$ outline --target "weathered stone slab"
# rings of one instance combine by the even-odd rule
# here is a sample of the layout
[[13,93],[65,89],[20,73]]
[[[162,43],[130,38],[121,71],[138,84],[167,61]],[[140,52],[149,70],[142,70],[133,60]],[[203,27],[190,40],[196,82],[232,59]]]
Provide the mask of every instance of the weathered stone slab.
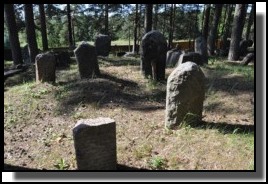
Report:
[[74,51],[75,56],[78,64],[78,67],[81,79],[86,78],[92,78],[96,75],[100,75],[100,72],[97,57],[96,51],[95,47],[85,42],[82,42]]
[[55,77],[56,63],[56,59],[54,55],[50,53],[42,53],[44,54],[39,54],[37,55],[35,60],[36,76],[36,82],[55,82]]
[[108,118],[101,118],[103,117],[95,119],[85,119],[79,120],[73,129],[74,143],[76,154],[77,165],[79,170],[116,170],[117,161],[116,154],[116,129],[115,120]]
[[181,64],[172,72],[168,78],[167,87],[166,105],[165,122],[165,126],[168,128],[172,128],[176,125],[178,125],[182,122],[184,118],[187,113],[191,113],[197,115],[200,119],[202,118],[203,102],[205,98],[205,77],[202,71],[198,65],[192,62],[187,62]]

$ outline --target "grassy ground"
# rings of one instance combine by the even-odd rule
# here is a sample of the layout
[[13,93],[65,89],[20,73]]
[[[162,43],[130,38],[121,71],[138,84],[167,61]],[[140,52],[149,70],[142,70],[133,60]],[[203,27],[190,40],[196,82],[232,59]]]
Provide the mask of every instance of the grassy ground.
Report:
[[[197,125],[186,122],[179,128],[175,130],[168,130],[164,128],[164,122],[166,87],[165,82],[158,83],[142,78],[139,69],[139,59],[131,58],[126,59],[109,57],[109,59],[99,59],[102,76],[98,78],[80,81],[76,64],[72,64],[68,69],[58,70],[56,84],[52,85],[47,83],[39,84],[34,83],[34,68],[29,69],[28,72],[11,77],[5,81],[4,96],[4,160],[6,170],[12,166],[24,169],[67,169],[71,170],[76,169],[75,151],[73,145],[72,129],[77,121],[82,118],[110,117],[116,121],[117,139],[117,162],[124,168],[158,170],[254,170],[254,107],[253,103],[254,89],[254,66],[241,66],[218,59],[211,59],[208,65],[201,67],[207,78],[207,87],[206,98],[204,103],[203,122]],[[173,68],[166,68],[166,78],[170,74]]]

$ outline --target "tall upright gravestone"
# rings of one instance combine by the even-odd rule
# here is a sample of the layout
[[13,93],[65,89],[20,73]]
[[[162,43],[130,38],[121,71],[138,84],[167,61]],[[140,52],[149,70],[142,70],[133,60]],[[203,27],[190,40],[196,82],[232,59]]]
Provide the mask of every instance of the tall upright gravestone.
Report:
[[168,78],[167,87],[166,105],[165,122],[165,126],[168,128],[172,128],[177,125],[181,124],[185,116],[189,113],[195,114],[200,119],[202,118],[203,102],[205,98],[205,77],[202,71],[198,65],[192,62],[186,62],[181,64],[172,72]]
[[79,120],[73,129],[74,143],[78,170],[116,170],[117,161],[116,154],[116,130],[115,121],[109,118],[99,118],[95,119],[85,119]]
[[195,39],[195,52],[200,54],[202,59],[202,64],[208,64],[208,60],[207,45],[206,39],[203,37],[201,36]]
[[38,54],[35,59],[36,77],[36,82],[55,82],[55,78],[56,78],[55,74],[56,66],[56,59],[54,55],[50,53],[44,53],[42,54]]
[[98,56],[106,56],[104,57],[108,56],[111,49],[111,40],[110,36],[106,35],[100,34],[96,36],[95,44],[96,50]]
[[154,30],[145,34],[142,39],[141,46],[141,71],[145,76],[146,77],[151,76],[155,80],[164,80],[165,78],[166,57],[167,49],[167,43],[165,37],[158,31]]
[[82,42],[74,51],[75,56],[78,64],[78,67],[81,79],[86,78],[91,78],[95,76],[96,75],[100,75],[100,72],[97,58],[96,51],[95,47],[85,42]]

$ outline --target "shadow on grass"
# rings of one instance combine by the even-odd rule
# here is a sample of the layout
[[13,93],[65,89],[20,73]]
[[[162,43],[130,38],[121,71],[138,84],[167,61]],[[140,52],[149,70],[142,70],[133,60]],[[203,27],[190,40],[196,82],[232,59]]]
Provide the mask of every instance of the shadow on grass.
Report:
[[134,59],[126,58],[110,58],[98,56],[98,61],[99,61],[101,65],[102,64],[110,66],[139,66],[140,64],[139,58]]
[[[232,65],[234,64],[225,63],[224,65],[222,66],[218,65],[214,68],[213,68],[208,65],[204,66],[204,68],[208,70],[207,73],[207,84],[209,87],[213,87],[214,90],[218,90],[223,91],[230,93],[230,95],[237,95],[236,91],[237,92],[254,92],[254,73],[248,69],[244,70],[243,68],[239,67],[238,67],[234,69],[231,68],[227,65]],[[225,64],[228,66],[224,67]]]
[[250,133],[254,132],[255,128],[255,126],[253,125],[248,125],[236,124],[232,124],[225,122],[216,122],[218,123],[213,122],[199,121],[200,122],[189,123],[188,126],[189,124],[192,128],[203,129],[217,129],[220,133],[227,134],[232,134],[236,133],[243,134]]
[[[44,171],[48,169],[39,169],[24,167],[12,165],[4,163],[4,171],[23,171],[21,170],[30,171],[37,171],[35,170]],[[143,168],[138,168],[124,165],[120,164],[117,164],[117,170],[121,171],[128,170],[135,170],[139,171],[148,170]],[[73,170],[66,170],[68,172]],[[73,171],[75,171],[74,169]]]
[[9,77],[5,80],[4,85],[6,87],[13,87],[13,86],[22,84],[26,82],[31,82],[35,80],[35,69],[34,65],[30,66],[29,68],[22,72]]
[[[57,109],[57,115],[68,114],[74,112],[75,108],[80,106],[84,107],[87,105],[96,110],[103,108],[108,108],[112,109],[120,106],[124,108],[140,111],[151,111],[164,108],[165,103],[164,103],[166,96],[166,91],[159,90],[155,90],[151,93],[146,92],[141,90],[137,83],[132,81],[123,79],[113,76],[109,74],[103,73],[99,78],[91,79],[85,79],[70,83],[66,82],[61,83],[64,92],[58,91],[59,94],[66,92],[66,94],[59,98],[57,100],[59,101]],[[160,102],[164,105],[147,105],[147,102]]]

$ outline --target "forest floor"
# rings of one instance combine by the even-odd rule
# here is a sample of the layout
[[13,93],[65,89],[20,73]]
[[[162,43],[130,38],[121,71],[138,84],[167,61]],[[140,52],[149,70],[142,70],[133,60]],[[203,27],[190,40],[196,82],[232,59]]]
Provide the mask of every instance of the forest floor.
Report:
[[[79,119],[87,118],[108,117],[114,119],[116,123],[117,155],[118,168],[124,170],[138,170],[142,169],[151,170],[254,170],[254,65],[242,66],[235,63],[231,63],[219,58],[210,59],[208,65],[201,67],[207,79],[207,85],[206,98],[204,102],[203,122],[194,126],[186,123],[182,126],[174,130],[169,130],[164,128],[166,92],[166,82],[159,83],[143,77],[140,73],[139,58],[121,58],[111,57],[107,59],[99,59],[100,69],[102,76],[98,78],[80,80],[76,62],[66,69],[56,70],[56,84],[43,83],[39,84],[35,83],[35,71],[34,66],[25,72],[5,79],[4,90],[4,169],[22,169],[57,170],[61,169],[72,170],[77,169],[74,147],[72,129]],[[166,68],[166,78],[167,78],[174,68]]]

